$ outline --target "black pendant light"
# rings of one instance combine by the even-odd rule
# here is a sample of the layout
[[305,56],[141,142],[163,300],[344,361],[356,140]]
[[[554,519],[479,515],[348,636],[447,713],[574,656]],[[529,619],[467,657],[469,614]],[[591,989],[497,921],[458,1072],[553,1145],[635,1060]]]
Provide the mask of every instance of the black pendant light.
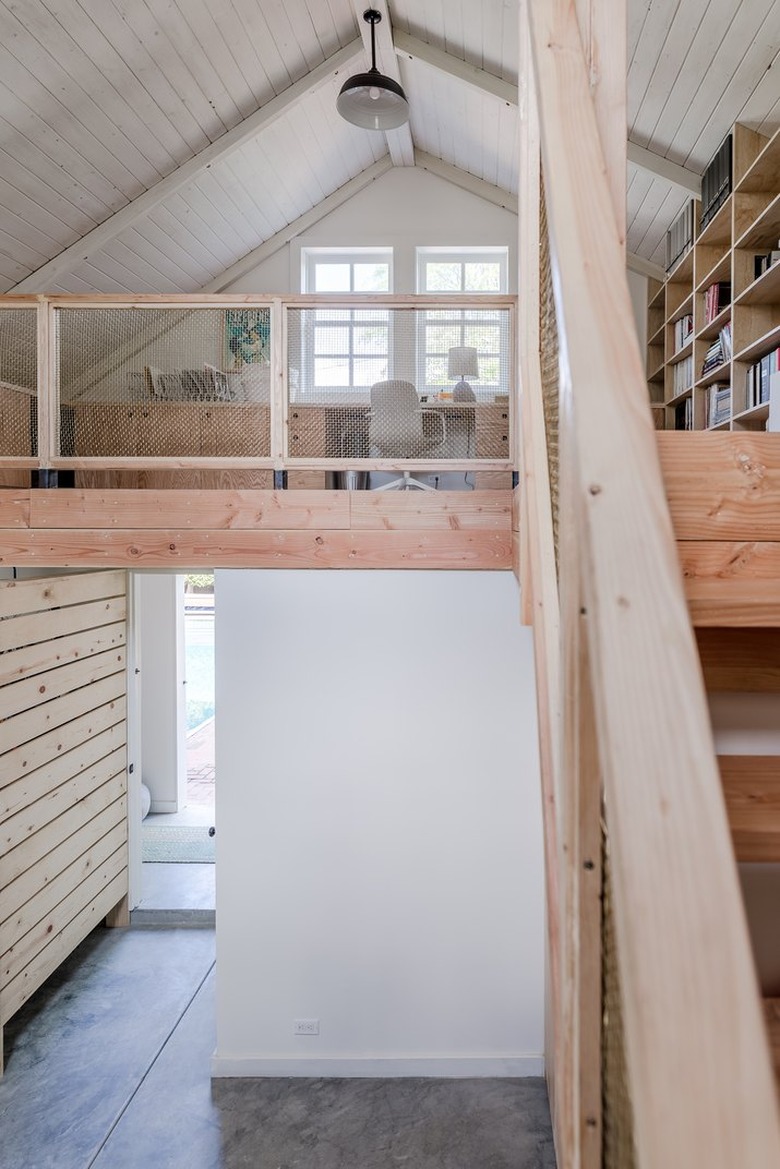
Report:
[[376,66],[375,26],[382,18],[380,12],[369,8],[363,14],[363,18],[371,27],[371,42],[372,64],[368,72],[355,75],[345,82],[337,99],[337,111],[349,122],[363,128],[378,130],[386,130],[399,127],[407,121],[409,116],[408,102],[403,89],[395,80],[379,72]]

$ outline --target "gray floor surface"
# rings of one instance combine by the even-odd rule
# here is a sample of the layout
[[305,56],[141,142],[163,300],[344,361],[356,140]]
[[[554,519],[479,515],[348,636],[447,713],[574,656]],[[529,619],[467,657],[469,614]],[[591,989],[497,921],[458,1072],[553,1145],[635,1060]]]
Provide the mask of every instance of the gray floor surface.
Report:
[[397,1169],[555,1169],[545,1082],[540,1079],[428,1080],[210,1080],[209,1061],[214,1048],[214,934],[212,929],[97,930],[5,1028],[6,1073],[0,1084],[0,1169]]

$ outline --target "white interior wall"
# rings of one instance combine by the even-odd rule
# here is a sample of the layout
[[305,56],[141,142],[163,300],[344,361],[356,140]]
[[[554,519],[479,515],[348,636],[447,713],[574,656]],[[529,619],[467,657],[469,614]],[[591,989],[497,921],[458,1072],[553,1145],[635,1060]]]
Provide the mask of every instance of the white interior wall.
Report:
[[151,791],[151,813],[175,813],[183,805],[186,789],[186,724],[185,713],[183,576],[164,573],[137,573],[136,580],[139,629],[140,679],[140,708],[142,727],[141,762],[142,779]]
[[509,250],[509,292],[517,292],[517,215],[418,168],[394,168],[326,216],[315,226],[230,286],[225,292],[256,293],[300,292],[300,253],[302,247],[325,247],[391,246],[394,250],[394,291],[398,293],[416,292],[415,248],[419,246],[507,246]]
[[[518,593],[511,573],[407,572],[217,571],[217,670],[217,1046],[214,1075],[526,1075],[543,1069],[543,881],[541,816],[531,633],[518,623]],[[319,1019],[319,1036],[294,1036],[293,1019]]]
[[643,364],[647,341],[647,315],[648,293],[648,279],[642,275],[627,269],[627,279],[639,342],[640,350],[643,356]]

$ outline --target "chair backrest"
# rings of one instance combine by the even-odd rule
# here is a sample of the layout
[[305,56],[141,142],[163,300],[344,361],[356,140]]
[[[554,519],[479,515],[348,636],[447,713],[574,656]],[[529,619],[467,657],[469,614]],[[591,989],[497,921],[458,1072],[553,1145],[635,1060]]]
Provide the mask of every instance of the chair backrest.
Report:
[[402,457],[411,455],[419,451],[424,442],[421,410],[416,390],[413,384],[404,380],[395,379],[375,383],[371,388],[370,395],[369,443],[377,450],[380,457]]

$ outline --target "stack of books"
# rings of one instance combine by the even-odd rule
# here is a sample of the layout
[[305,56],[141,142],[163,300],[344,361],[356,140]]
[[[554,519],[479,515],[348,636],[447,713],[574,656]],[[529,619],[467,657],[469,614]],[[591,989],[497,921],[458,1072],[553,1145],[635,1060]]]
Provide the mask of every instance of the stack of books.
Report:
[[705,324],[709,324],[725,307],[731,303],[731,282],[715,282],[705,290]]
[[666,271],[669,272],[683,255],[689,250],[693,242],[695,211],[695,201],[691,198],[667,232],[666,241]]
[[693,430],[693,402],[690,397],[675,408],[674,430]]
[[716,382],[709,387],[708,402],[708,426],[712,427],[728,420],[731,415],[731,386],[727,383]]
[[762,275],[771,267],[780,260],[780,241],[778,241],[777,246],[772,248],[769,252],[754,256],[754,263],[755,269],[754,274],[756,280]]
[[730,323],[720,330],[718,337],[712,341],[706,353],[701,373],[702,378],[731,359],[731,328]]
[[693,357],[690,355],[673,365],[673,396],[675,397],[692,387],[693,381]]
[[702,200],[701,229],[703,230],[729,196],[732,188],[732,135],[729,134],[702,175]]
[[746,408],[748,409],[770,402],[770,384],[776,373],[780,372],[780,347],[778,347],[748,368],[746,374]]
[[674,322],[674,352],[676,353],[685,346],[692,335],[693,331],[693,314],[685,314]]

